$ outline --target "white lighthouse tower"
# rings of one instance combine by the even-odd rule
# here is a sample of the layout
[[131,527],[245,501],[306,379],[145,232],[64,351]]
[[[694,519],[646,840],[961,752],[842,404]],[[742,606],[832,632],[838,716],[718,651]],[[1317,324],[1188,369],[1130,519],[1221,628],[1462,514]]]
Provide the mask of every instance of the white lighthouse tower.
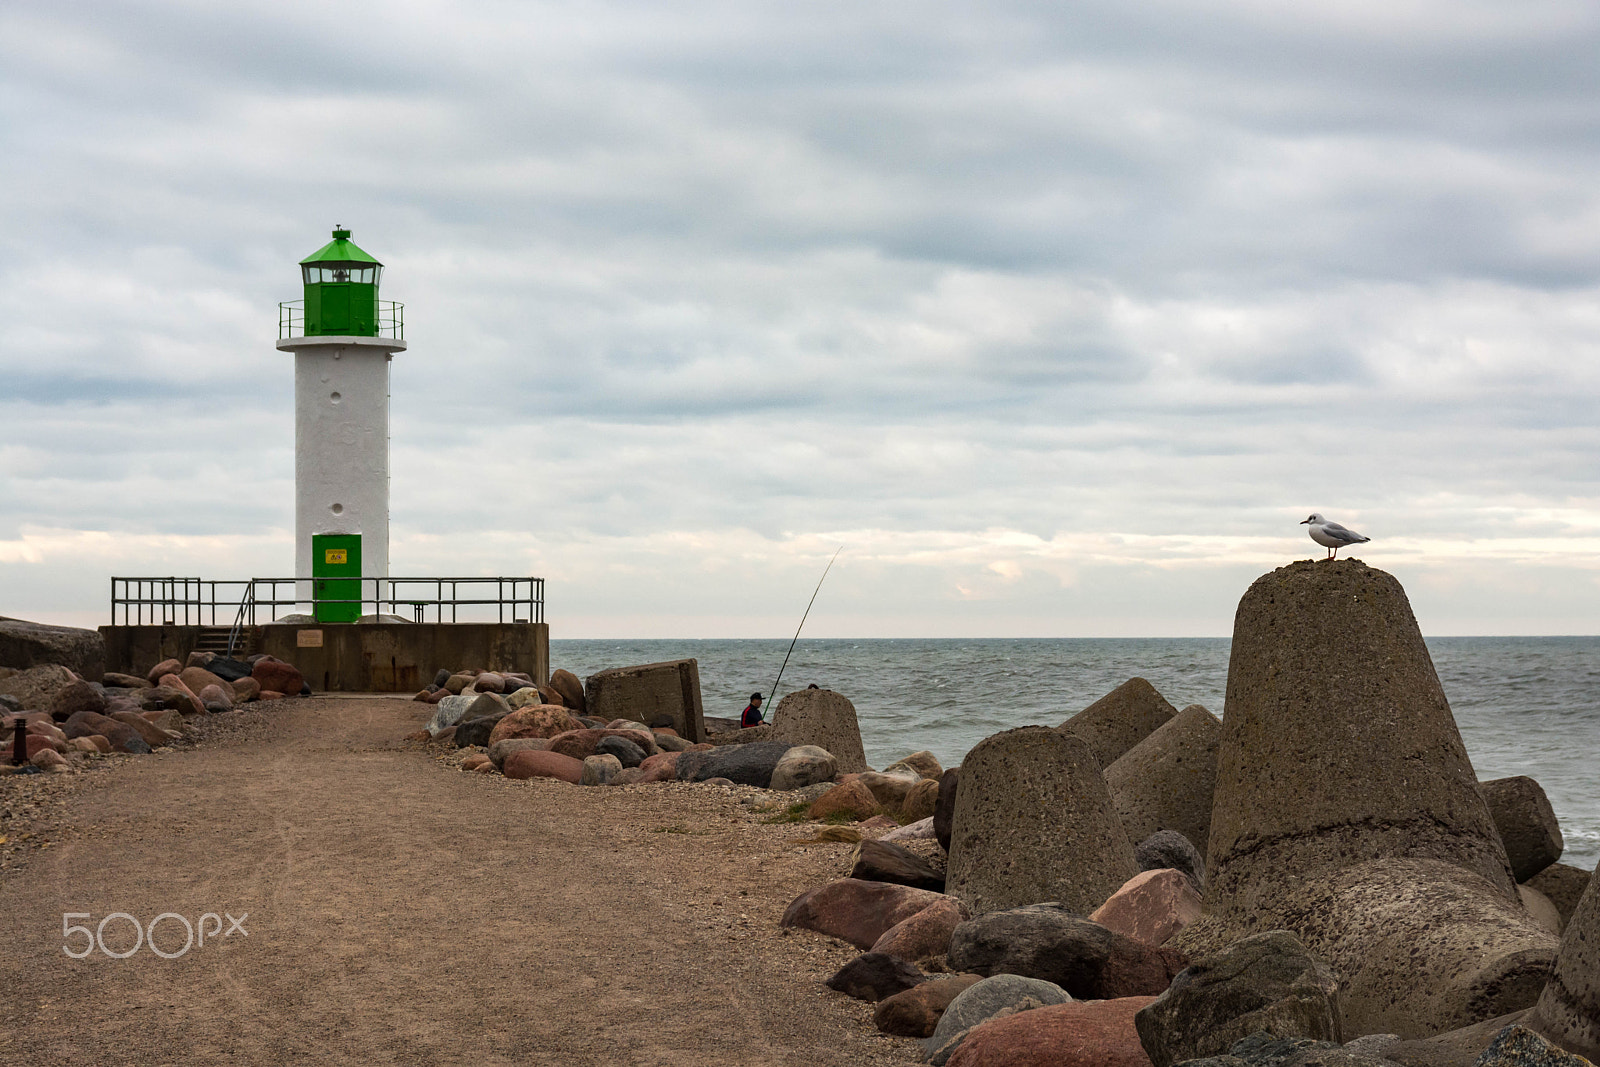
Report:
[[362,615],[362,602],[387,593],[358,580],[389,577],[389,369],[393,353],[404,351],[402,305],[377,299],[383,265],[351,242],[349,230],[333,229],[333,240],[301,262],[305,299],[281,305],[279,350],[295,353],[296,459],[295,576],[315,580],[298,584],[296,598],[312,605],[318,622],[354,622]]

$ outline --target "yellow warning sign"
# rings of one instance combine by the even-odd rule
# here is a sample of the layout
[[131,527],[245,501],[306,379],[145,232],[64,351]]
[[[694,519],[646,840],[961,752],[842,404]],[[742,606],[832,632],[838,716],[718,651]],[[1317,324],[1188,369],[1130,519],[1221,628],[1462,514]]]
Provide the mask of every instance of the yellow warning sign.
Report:
[[325,549],[325,563],[330,565],[335,564],[343,564],[347,563],[347,549]]

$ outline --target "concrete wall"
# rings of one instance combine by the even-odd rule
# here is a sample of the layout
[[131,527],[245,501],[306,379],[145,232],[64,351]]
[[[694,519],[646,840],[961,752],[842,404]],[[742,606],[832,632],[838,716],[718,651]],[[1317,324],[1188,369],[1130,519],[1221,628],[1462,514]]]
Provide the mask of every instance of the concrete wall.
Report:
[[[549,680],[548,623],[369,624],[371,623],[310,625],[276,624],[252,628],[253,649],[297,665],[314,691],[414,693],[425,686],[440,667],[524,671],[542,684]],[[106,641],[108,670],[141,675],[163,658],[186,658],[199,638],[200,627],[112,626],[99,628]]]
[[586,714],[602,720],[628,719],[654,726],[658,716],[672,717],[674,730],[682,737],[698,744],[706,739],[697,660],[691,659],[603,670],[588,677],[585,690]]

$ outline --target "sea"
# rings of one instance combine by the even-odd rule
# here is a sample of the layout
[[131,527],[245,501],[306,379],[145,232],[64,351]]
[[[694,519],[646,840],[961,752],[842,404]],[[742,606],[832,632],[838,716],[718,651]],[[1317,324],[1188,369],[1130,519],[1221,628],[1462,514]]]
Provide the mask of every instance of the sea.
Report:
[[[705,714],[736,718],[754,692],[780,696],[813,683],[846,695],[856,707],[868,764],[880,768],[913,751],[928,749],[946,766],[957,766],[971,748],[989,734],[1027,724],[1057,725],[1134,675],[1146,678],[1176,707],[1197,703],[1222,716],[1230,643],[1227,638],[1115,639],[800,639],[783,666],[789,640],[552,640],[551,665],[585,677],[601,669],[689,657],[697,659]],[[1563,829],[1566,863],[1593,870],[1600,855],[1600,797],[1595,760],[1600,753],[1600,637],[1442,637],[1426,642],[1479,780],[1526,774],[1542,784]]]

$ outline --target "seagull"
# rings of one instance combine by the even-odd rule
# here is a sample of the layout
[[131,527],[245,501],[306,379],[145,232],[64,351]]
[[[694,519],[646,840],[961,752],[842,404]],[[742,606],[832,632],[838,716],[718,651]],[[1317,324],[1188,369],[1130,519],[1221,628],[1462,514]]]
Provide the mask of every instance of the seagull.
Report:
[[1313,541],[1330,550],[1327,559],[1336,559],[1339,548],[1370,541],[1370,539],[1335,522],[1328,521],[1320,513],[1313,513],[1300,524],[1309,526],[1308,532]]

